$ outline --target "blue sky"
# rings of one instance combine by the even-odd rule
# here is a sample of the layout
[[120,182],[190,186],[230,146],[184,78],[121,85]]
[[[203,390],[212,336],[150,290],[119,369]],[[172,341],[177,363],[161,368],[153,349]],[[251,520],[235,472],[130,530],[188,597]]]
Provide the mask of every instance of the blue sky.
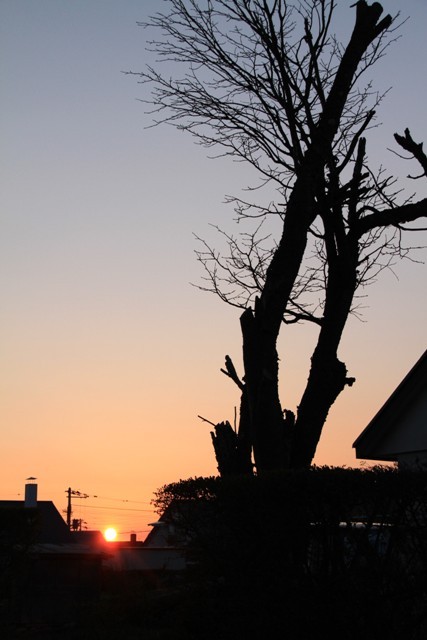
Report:
[[[9,496],[27,475],[38,476],[46,499],[76,482],[81,491],[100,493],[102,488],[131,497],[148,499],[157,486],[184,477],[216,473],[207,426],[196,419],[199,413],[216,422],[231,417],[239,397],[220,371],[226,352],[240,363],[239,313],[189,285],[200,278],[193,235],[210,236],[209,222],[231,229],[232,210],[223,204],[225,194],[238,194],[251,177],[244,167],[224,160],[212,161],[189,137],[168,127],[146,129],[150,121],[140,100],[148,90],[122,71],[143,69],[147,59],[144,47],[145,32],[135,24],[163,5],[162,0],[0,0],[1,166],[1,223],[0,272],[2,364],[0,421],[4,445],[0,454],[1,483]],[[407,263],[397,268],[398,280],[389,272],[370,291],[363,323],[351,319],[340,352],[358,383],[340,398],[319,450],[318,464],[355,464],[351,443],[424,349],[427,308],[425,292],[426,271],[422,265]],[[383,124],[367,143],[370,157],[404,176],[411,169],[386,150],[393,145],[392,134],[408,126],[417,140],[427,140],[425,113],[427,90],[425,80],[427,6],[424,0],[384,1],[385,11],[411,16],[397,41],[374,73],[380,90],[393,87],[378,117]],[[306,376],[312,335],[297,328],[281,340],[289,367],[280,379],[288,394],[287,406],[294,408]],[[352,2],[340,2],[338,28],[347,34],[352,24]],[[425,197],[427,188],[419,183],[409,185]]]

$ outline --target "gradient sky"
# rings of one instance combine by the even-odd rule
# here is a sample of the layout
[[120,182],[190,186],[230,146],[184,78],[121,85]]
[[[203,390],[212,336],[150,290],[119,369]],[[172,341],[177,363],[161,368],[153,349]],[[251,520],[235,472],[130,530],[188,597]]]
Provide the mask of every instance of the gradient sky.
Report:
[[[225,194],[237,194],[251,179],[245,167],[223,160],[213,160],[187,136],[167,127],[146,129],[151,122],[138,98],[147,97],[146,89],[121,71],[144,69],[146,33],[136,25],[162,6],[161,0],[0,0],[1,174],[0,294],[1,300],[0,499],[20,499],[27,476],[37,476],[40,499],[53,500],[60,511],[66,508],[66,490],[69,486],[92,497],[75,502],[75,517],[83,517],[92,529],[115,524],[126,538],[130,530],[143,537],[154,517],[150,503],[154,489],[181,478],[217,473],[207,425],[196,418],[199,413],[214,422],[232,418],[239,399],[236,387],[220,372],[225,354],[230,354],[241,372],[241,345],[238,311],[189,285],[200,280],[201,272],[195,257],[193,232],[211,238],[210,222],[231,228],[233,211],[223,203]],[[424,265],[405,262],[368,290],[363,322],[351,318],[339,353],[357,383],[342,393],[330,415],[315,460],[317,464],[358,466],[351,444],[426,348],[427,309]],[[427,90],[425,80],[427,5],[425,0],[383,0],[385,11],[411,17],[400,29],[401,36],[378,66],[374,78],[380,90],[392,87],[379,115],[383,124],[368,141],[369,158],[401,176],[418,171],[391,154],[392,134],[409,126],[416,140],[427,140],[425,113]],[[306,380],[313,331],[294,326],[280,338],[284,406],[294,410]],[[340,1],[337,31],[348,34],[353,22],[353,1]],[[408,185],[424,198],[427,187],[419,182]],[[410,238],[416,244],[427,244],[422,233]]]

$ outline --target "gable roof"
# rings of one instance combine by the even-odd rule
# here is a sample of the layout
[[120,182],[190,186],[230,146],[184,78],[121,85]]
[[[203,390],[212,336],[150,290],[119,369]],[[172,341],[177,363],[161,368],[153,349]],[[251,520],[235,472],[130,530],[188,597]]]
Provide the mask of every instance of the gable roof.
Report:
[[[426,402],[427,392],[427,349],[403,379],[360,435],[353,443],[357,458],[379,460],[397,460],[395,453],[381,454],[381,444],[396,431],[399,427],[404,428],[408,426],[405,424],[406,418],[414,404]],[[407,452],[417,449],[417,445],[411,450],[410,443]],[[427,432],[424,439],[427,447]]]
[[168,505],[161,515],[158,521],[150,523],[153,528],[147,535],[143,544],[148,547],[166,547],[170,546],[170,535],[171,533],[170,528],[174,526],[177,522],[177,515],[179,520],[179,515],[181,506],[175,502]]
[[157,522],[149,523],[153,528],[148,534],[144,541],[144,546],[149,547],[173,547],[177,548],[186,547],[198,532],[207,527],[211,526],[213,510],[212,512],[213,503],[208,500],[198,499],[194,500],[190,499],[174,499],[165,509]]
[[34,525],[34,542],[39,543],[48,543],[61,544],[75,541],[65,522],[52,501],[37,501],[37,506],[33,508],[26,508],[23,501],[7,500],[2,500],[0,503],[0,535],[6,536],[18,527],[30,527]]

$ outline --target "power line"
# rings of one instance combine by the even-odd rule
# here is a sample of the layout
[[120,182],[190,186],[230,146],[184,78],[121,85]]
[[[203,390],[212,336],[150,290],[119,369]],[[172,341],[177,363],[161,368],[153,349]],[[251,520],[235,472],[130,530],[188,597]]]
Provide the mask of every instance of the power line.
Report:
[[118,531],[117,533],[120,535],[135,533],[148,533],[151,531],[146,529],[144,530],[136,530],[132,529],[134,530],[124,531]]
[[129,503],[144,504],[151,504],[150,502],[146,501],[129,500],[129,499],[116,498],[101,496],[97,495],[93,495],[89,497],[92,497],[104,500],[116,501]]
[[84,508],[101,509],[119,511],[133,511],[140,512],[153,513],[156,511],[153,509],[143,509],[129,508],[121,507],[103,506],[97,505],[79,504],[80,508]]

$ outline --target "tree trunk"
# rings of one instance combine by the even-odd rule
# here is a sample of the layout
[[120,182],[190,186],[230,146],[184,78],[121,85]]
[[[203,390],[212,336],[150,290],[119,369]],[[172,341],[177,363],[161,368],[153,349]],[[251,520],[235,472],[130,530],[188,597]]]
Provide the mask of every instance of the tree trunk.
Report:
[[330,268],[329,290],[326,295],[324,322],[319,337],[318,345],[312,358],[312,364],[306,390],[299,408],[294,440],[291,445],[295,452],[290,455],[289,446],[291,434],[283,414],[278,392],[278,357],[276,345],[285,310],[305,254],[308,230],[318,213],[318,196],[324,190],[324,171],[330,156],[330,151],[356,71],[368,47],[391,23],[390,15],[377,24],[383,8],[376,2],[371,6],[361,0],[357,4],[356,24],[333,83],[321,117],[313,133],[310,145],[298,170],[295,184],[287,204],[281,240],[267,271],[265,285],[260,298],[256,301],[255,310],[247,309],[241,316],[243,343],[243,353],[250,425],[249,430],[253,445],[255,462],[258,472],[294,466],[304,466],[311,463],[329,409],[348,381],[344,364],[339,361],[336,354],[339,342],[351,304],[356,286],[350,274],[342,290],[342,275]]
[[324,317],[317,345],[311,359],[311,367],[307,384],[298,409],[292,445],[291,467],[296,468],[307,467],[312,463],[325,421],[331,407],[346,385],[352,385],[355,378],[347,378],[346,365],[337,358],[337,351],[351,307],[357,283],[356,276],[357,262],[355,255],[350,263],[347,255],[345,261],[337,260],[330,267],[327,287]]
[[283,414],[278,393],[278,357],[274,340],[268,340],[268,336],[264,335],[259,325],[256,313],[249,309],[241,315],[241,325],[243,337],[243,350],[245,373],[245,388],[247,396],[247,416],[249,423],[248,429],[252,443],[256,468],[259,472],[281,468],[285,467],[285,440]]

